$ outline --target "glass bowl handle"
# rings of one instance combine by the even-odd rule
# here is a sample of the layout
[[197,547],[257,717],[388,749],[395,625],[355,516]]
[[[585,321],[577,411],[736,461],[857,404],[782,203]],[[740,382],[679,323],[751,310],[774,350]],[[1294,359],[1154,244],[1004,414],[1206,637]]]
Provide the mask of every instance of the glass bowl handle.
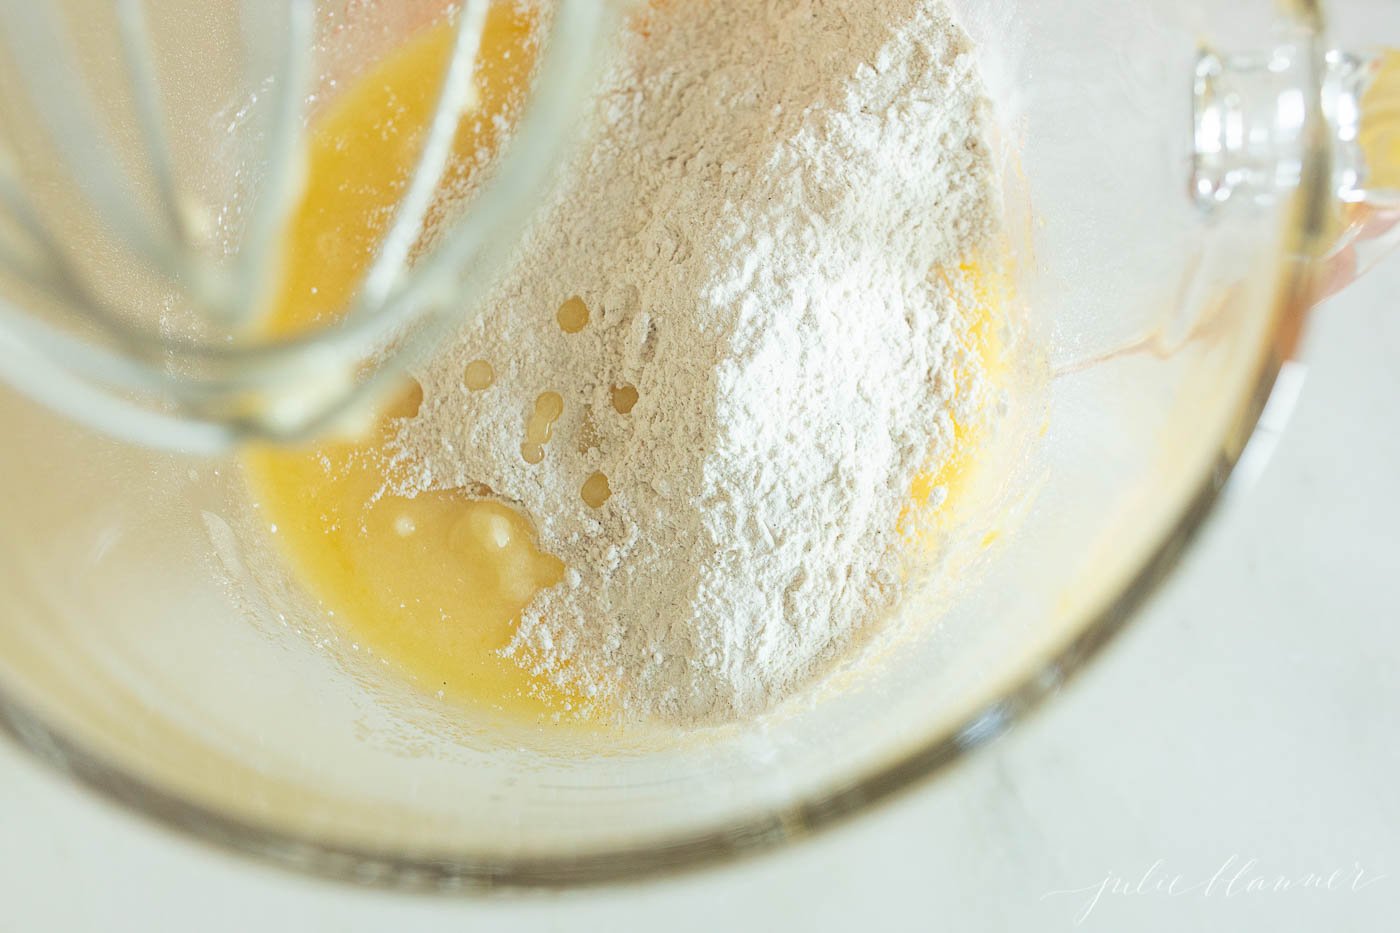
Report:
[[1321,259],[1323,265],[1317,283],[1319,300],[1339,291],[1400,245],[1400,50],[1389,49],[1363,54],[1337,52],[1328,56],[1329,74],[1334,83],[1338,102],[1338,150],[1336,162],[1345,183],[1338,193],[1341,201],[1336,238]]
[[1300,184],[1306,161],[1305,94],[1311,85],[1320,85],[1322,111],[1327,120],[1330,139],[1327,153],[1336,208],[1314,259],[1320,264],[1314,279],[1317,300],[1330,296],[1357,278],[1400,244],[1400,50],[1330,51],[1318,58],[1308,43],[1300,40],[1260,52],[1223,54],[1207,47],[1199,51],[1194,78],[1194,128],[1191,195],[1206,215],[1268,203]]

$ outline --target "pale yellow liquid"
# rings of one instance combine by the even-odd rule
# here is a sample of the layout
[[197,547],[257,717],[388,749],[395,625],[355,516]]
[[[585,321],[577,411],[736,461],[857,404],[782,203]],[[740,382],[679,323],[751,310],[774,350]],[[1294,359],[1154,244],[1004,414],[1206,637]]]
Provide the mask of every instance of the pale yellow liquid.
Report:
[[[564,568],[557,559],[538,550],[529,520],[506,505],[459,491],[426,492],[412,499],[382,495],[395,419],[415,414],[422,392],[413,385],[367,437],[355,442],[329,443],[310,451],[258,450],[245,459],[251,495],[290,569],[358,650],[386,661],[428,694],[532,722],[555,721],[587,707],[498,653],[510,642],[520,612],[540,590],[560,581]],[[290,334],[339,313],[357,287],[417,155],[453,36],[441,25],[412,40],[352,86],[318,122],[310,144],[307,191],[288,232],[282,281],[269,331]],[[453,172],[459,180],[496,144],[493,116],[507,113],[523,92],[532,63],[529,16],[506,4],[493,4],[488,22],[477,86],[477,112],[464,117]],[[520,456],[533,463],[545,456],[563,401],[549,392],[521,404],[528,415],[520,443]],[[948,486],[952,498],[967,469],[974,428],[957,425],[958,449],[938,472],[920,477],[911,493],[911,513],[934,486]],[[975,356],[989,362],[993,343],[984,293],[977,293],[981,319],[968,338]],[[589,323],[589,309],[574,297],[553,312],[565,333],[577,333]],[[490,360],[473,360],[461,376],[470,391],[491,391],[495,375]],[[607,476],[594,473],[578,490],[586,506],[600,508],[612,493]],[[614,386],[612,404],[625,415],[638,400],[635,386]],[[951,272],[982,288],[975,266]]]
[[[352,646],[387,661],[424,690],[445,700],[482,705],[533,721],[577,706],[497,652],[510,641],[518,614],[539,590],[560,581],[563,564],[538,550],[529,521],[508,506],[459,492],[431,492],[409,499],[381,495],[394,419],[414,414],[422,395],[413,386],[365,439],[302,451],[258,450],[245,459],[252,496],[294,574],[333,616]],[[364,273],[418,154],[452,41],[452,30],[443,24],[425,31],[363,77],[318,122],[310,143],[307,190],[288,231],[283,280],[268,329],[273,333],[293,333],[344,309]],[[496,145],[494,116],[507,114],[524,92],[533,60],[531,16],[506,3],[491,5],[477,79],[477,109],[463,118],[449,183],[471,172],[479,155]],[[463,379],[474,390],[488,390],[495,376],[488,360],[469,365]]]

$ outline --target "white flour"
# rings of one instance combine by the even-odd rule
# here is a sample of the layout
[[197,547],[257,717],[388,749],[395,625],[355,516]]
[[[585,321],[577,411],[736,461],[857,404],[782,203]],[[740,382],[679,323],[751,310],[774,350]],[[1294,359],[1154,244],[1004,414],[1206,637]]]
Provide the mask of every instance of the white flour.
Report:
[[[528,606],[508,654],[538,673],[631,713],[693,723],[762,711],[811,679],[899,596],[905,542],[897,529],[915,474],[948,455],[953,414],[978,402],[959,311],[937,270],[952,267],[987,237],[995,214],[988,154],[982,140],[984,101],[965,37],[934,0],[709,0],[664,4],[634,29],[599,99],[599,125],[581,157],[563,171],[555,200],[534,228],[489,310],[422,374],[425,404],[399,433],[399,492],[484,485],[527,510],[538,526],[542,547],[566,562],[567,578]],[[563,411],[538,465],[522,458],[526,419],[547,390],[563,397]],[[581,333],[564,333],[555,312],[577,294],[591,313]],[[491,388],[469,392],[462,374],[472,360],[489,360],[497,376]],[[606,475],[613,495],[600,509],[586,506],[579,491],[596,472]],[[639,397],[629,415],[615,410],[611,390],[634,385]]]

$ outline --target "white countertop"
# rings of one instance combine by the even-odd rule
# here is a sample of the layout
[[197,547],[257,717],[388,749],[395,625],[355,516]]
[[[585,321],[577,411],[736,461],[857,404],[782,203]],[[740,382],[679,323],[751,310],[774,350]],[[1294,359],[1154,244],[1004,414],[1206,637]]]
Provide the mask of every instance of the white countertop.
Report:
[[284,874],[172,837],[58,779],[0,744],[0,933],[73,930],[226,931],[479,930],[758,929],[1041,930],[1188,930],[1349,931],[1391,929],[1400,903],[1400,452],[1400,261],[1320,309],[1305,355],[1312,371],[1292,424],[1259,484],[1221,516],[1160,599],[1083,678],[1031,722],[935,784],[810,843],[743,864],[644,887],[481,902],[415,898],[355,890]]

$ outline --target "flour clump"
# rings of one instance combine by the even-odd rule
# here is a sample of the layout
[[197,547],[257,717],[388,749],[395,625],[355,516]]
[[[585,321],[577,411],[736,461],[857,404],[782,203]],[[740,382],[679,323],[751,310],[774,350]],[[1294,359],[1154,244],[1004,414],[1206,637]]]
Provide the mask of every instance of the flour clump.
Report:
[[[979,406],[981,387],[956,272],[990,238],[997,213],[983,93],[967,39],[940,3],[926,0],[712,0],[656,4],[629,27],[622,52],[597,95],[594,128],[576,158],[561,168],[554,192],[482,315],[420,373],[424,403],[397,433],[393,492],[474,489],[520,504],[536,522],[542,547],[565,562],[565,578],[527,606],[506,655],[568,691],[628,714],[684,722],[716,721],[766,710],[822,672],[898,599],[905,577],[906,535],[901,531],[916,477],[952,454],[956,424]],[[463,373],[480,360],[495,374],[488,388]]]

